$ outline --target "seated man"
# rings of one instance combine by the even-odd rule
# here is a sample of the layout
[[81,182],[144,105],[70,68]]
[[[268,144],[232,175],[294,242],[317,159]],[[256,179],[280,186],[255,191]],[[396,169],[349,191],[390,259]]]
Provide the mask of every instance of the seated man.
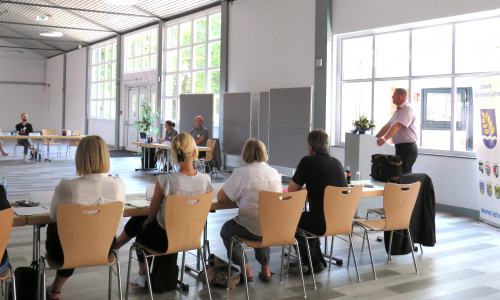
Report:
[[[28,114],[26,113],[22,113],[21,116],[22,121],[18,124],[15,127],[18,134],[23,136],[27,136],[30,134],[29,133],[33,132],[33,128],[31,124],[27,122],[28,118]],[[18,139],[17,141],[18,145],[20,145],[24,146],[24,156],[23,161],[27,161],[26,157],[28,152],[28,149],[32,150],[32,144],[31,139]]]
[[[299,163],[288,187],[288,192],[300,191],[305,183],[308,192],[309,210],[302,213],[298,226],[299,227],[318,235],[325,233],[326,229],[323,200],[324,192],[326,186],[346,187],[347,185],[343,167],[341,161],[329,155],[328,135],[323,129],[315,129],[308,134],[307,138],[308,156],[303,157]],[[320,272],[327,266],[320,248],[320,244],[319,239],[310,239],[309,243],[314,274]],[[303,237],[296,235],[297,240],[299,243],[300,254],[302,255],[303,267],[308,265],[306,242]]]
[[[204,121],[202,116],[197,116],[194,121],[195,125],[195,126],[190,132],[190,134],[194,139],[197,146],[206,146],[206,143],[209,136],[209,133],[206,127],[203,126]],[[199,151],[199,156],[197,157],[201,158],[206,156],[206,152],[204,151]]]

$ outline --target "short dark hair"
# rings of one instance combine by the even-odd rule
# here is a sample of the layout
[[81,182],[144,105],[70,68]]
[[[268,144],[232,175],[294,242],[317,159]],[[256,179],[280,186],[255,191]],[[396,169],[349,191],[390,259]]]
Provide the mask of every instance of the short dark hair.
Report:
[[176,124],[175,123],[175,122],[169,120],[165,122],[165,123],[174,128]]
[[328,154],[328,134],[322,129],[314,129],[308,134],[307,139],[307,143],[312,146],[312,150],[316,153],[323,152],[327,152]]

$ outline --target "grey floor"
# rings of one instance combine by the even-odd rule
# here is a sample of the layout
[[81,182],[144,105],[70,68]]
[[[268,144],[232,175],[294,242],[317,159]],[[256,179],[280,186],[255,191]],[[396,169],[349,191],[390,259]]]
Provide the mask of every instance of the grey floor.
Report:
[[[417,261],[420,273],[416,275],[410,255],[394,256],[391,264],[385,264],[386,256],[383,244],[375,241],[377,234],[371,236],[377,272],[379,280],[373,280],[368,251],[360,252],[361,240],[357,237],[354,242],[360,268],[362,282],[358,284],[354,267],[333,267],[330,273],[326,270],[317,275],[318,289],[313,291],[311,276],[305,276],[307,296],[311,299],[494,299],[500,299],[499,279],[500,275],[500,242],[498,229],[478,221],[442,213],[436,215],[437,235],[437,243],[435,247],[424,247],[424,254],[417,253]],[[11,156],[0,159],[0,177],[7,177],[9,200],[27,199],[30,191],[53,190],[62,177],[70,178],[76,177],[74,161],[57,158],[55,154],[51,163],[21,162],[19,155],[13,160]],[[260,282],[257,278],[249,287],[252,299],[297,299],[302,298],[300,275],[292,273],[279,284],[280,248],[273,248],[271,255],[271,268],[276,273],[270,283]],[[63,289],[62,299],[105,299],[107,295],[107,269],[103,267],[78,269]],[[136,157],[112,158],[111,174],[118,174],[126,182],[126,193],[144,192],[146,184],[155,182],[157,176],[152,172],[134,171],[140,164],[140,160],[137,156]],[[32,249],[32,228],[27,226],[13,229],[8,248],[13,267],[27,266],[31,263]],[[226,210],[210,214],[208,220],[211,251],[221,257],[227,259],[219,232],[223,223],[235,215],[236,210]],[[155,299],[208,299],[206,288],[191,275],[187,275],[185,279],[190,286],[189,292],[174,291],[155,295]],[[212,286],[212,295],[214,299],[245,299],[244,285],[239,285],[236,289],[228,290],[222,287]],[[341,240],[335,239],[334,255],[347,261],[347,244]],[[124,284],[128,261],[128,244],[119,250]],[[147,291],[137,287],[131,287],[131,299],[147,299]],[[256,276],[260,267],[253,257],[252,250],[247,250],[253,271]],[[220,188],[224,180],[224,176],[213,181],[216,190]],[[49,284],[54,276],[54,272],[48,271]],[[117,298],[116,283],[113,290],[113,297]],[[42,243],[45,238],[45,230],[42,228]],[[137,270],[137,265],[133,264],[133,271]],[[194,259],[189,258],[188,262],[194,263]]]

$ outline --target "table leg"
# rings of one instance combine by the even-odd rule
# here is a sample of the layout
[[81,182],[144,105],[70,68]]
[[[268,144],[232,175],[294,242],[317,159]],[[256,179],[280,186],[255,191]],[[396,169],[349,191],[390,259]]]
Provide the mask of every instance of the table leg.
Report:
[[50,141],[52,140],[48,139],[47,140],[47,156],[45,157],[45,161],[51,162],[50,157]]
[[137,171],[142,170],[140,171],[154,170],[154,166],[153,168],[147,168],[147,164],[149,163],[150,158],[149,147],[141,146],[142,150],[143,148],[142,157],[142,163],[141,168],[135,169],[135,171]]

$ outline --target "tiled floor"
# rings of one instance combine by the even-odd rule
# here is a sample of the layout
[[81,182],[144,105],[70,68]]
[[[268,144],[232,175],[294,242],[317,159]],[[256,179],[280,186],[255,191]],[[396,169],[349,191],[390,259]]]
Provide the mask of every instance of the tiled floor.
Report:
[[[376,235],[372,236],[374,254],[378,280],[373,280],[368,251],[360,252],[361,241],[357,237],[354,241],[362,282],[357,282],[354,267],[333,267],[330,273],[326,270],[317,275],[318,290],[313,290],[310,276],[305,276],[307,296],[311,299],[478,299],[500,299],[500,289],[498,284],[500,276],[500,242],[498,229],[475,220],[439,213],[436,218],[437,236],[437,243],[435,247],[424,247],[424,254],[417,253],[417,261],[420,273],[415,275],[411,255],[394,256],[391,264],[387,265],[385,251],[382,243],[375,242]],[[9,158],[0,160],[0,177],[6,176],[8,182],[9,200],[27,199],[30,191],[53,190],[62,177],[76,177],[73,161],[54,160],[50,163],[23,162]],[[302,298],[300,275],[292,273],[279,284],[279,265],[281,252],[281,248],[272,248],[271,257],[271,268],[276,273],[270,283],[260,282],[257,278],[249,287],[252,299],[297,299]],[[63,289],[62,299],[105,299],[107,295],[107,268],[79,268]],[[113,158],[110,174],[118,174],[126,182],[126,193],[144,192],[146,184],[155,182],[157,176],[151,172],[135,172],[141,163],[138,157]],[[32,231],[30,227],[13,228],[8,248],[13,266],[29,266],[31,259]],[[225,249],[218,233],[223,223],[235,215],[235,210],[217,211],[209,216],[209,236],[211,252],[227,260]],[[189,292],[174,291],[155,295],[155,299],[208,299],[207,291],[202,283],[197,282],[193,276],[187,275],[186,280],[190,286]],[[213,299],[245,299],[245,288],[240,284],[237,288],[229,291],[222,287],[211,286]],[[347,261],[347,243],[335,240],[334,255]],[[119,250],[124,284],[128,260],[128,244]],[[131,299],[147,299],[147,290],[135,287],[131,287]],[[253,257],[252,249],[247,251],[253,271],[257,274],[259,266]],[[224,178],[212,181],[216,190],[220,188]],[[48,271],[49,282],[53,279],[54,272]],[[114,297],[117,298],[116,284],[114,284]],[[45,240],[45,230],[42,228],[42,239]],[[133,263],[134,272],[138,267]],[[189,257],[189,262],[194,263],[193,259]]]

